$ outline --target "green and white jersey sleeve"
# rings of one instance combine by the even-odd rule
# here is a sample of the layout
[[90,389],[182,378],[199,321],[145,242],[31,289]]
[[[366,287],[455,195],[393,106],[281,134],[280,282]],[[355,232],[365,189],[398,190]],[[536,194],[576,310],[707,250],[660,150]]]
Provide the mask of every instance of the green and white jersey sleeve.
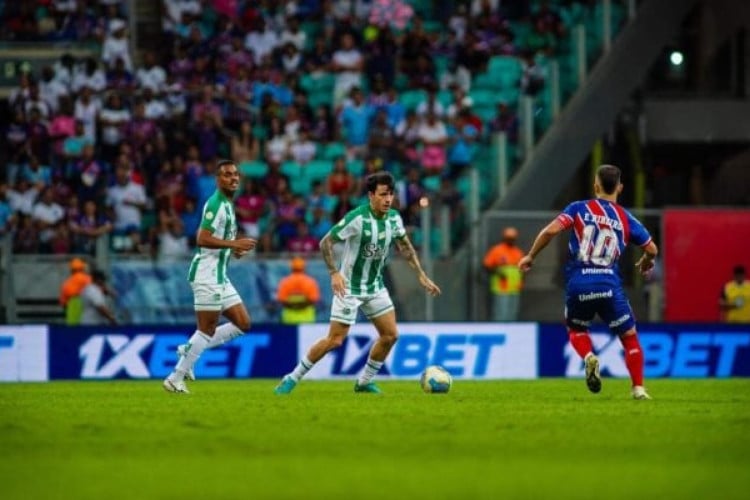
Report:
[[[234,240],[237,232],[237,226],[233,202],[217,190],[207,201],[203,207],[202,218],[199,229],[209,230],[214,237],[224,240]],[[188,280],[192,282],[211,284],[223,284],[227,282],[227,269],[231,254],[230,248],[213,249],[198,247],[190,265]]]
[[384,289],[383,272],[392,245],[397,238],[403,238],[406,233],[402,219],[398,211],[391,209],[384,217],[375,217],[368,204],[352,210],[332,228],[329,234],[335,241],[344,243],[340,271],[346,280],[347,294],[354,296],[367,296],[374,295]]

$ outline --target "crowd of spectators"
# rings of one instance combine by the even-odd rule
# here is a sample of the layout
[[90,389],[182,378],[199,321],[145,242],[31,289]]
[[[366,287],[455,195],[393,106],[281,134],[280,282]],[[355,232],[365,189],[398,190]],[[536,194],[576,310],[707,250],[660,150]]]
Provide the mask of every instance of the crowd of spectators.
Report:
[[[518,57],[523,70],[518,83],[520,92],[536,93],[545,80],[534,60],[540,55],[551,56],[566,32],[556,5],[570,2],[535,2],[533,10],[526,0],[490,0],[411,2],[396,0],[316,1],[162,0],[162,35],[153,41],[153,49],[138,55],[132,52],[124,0],[32,0],[0,3],[3,9],[2,36],[4,40],[97,42],[99,54],[77,59],[67,53],[37,74],[23,73],[8,100],[2,159],[5,174],[0,180],[0,233],[12,233],[15,252],[93,253],[97,237],[109,233],[113,252],[146,255],[165,260],[189,256],[203,203],[215,188],[214,166],[219,158],[232,157],[247,175],[236,206],[240,231],[260,240],[259,252],[311,253],[334,221],[364,199],[363,177],[381,168],[393,172],[398,180],[398,202],[409,227],[419,226],[419,201],[426,196],[450,206],[454,218],[460,217],[463,201],[455,182],[471,166],[476,153],[492,132],[505,131],[513,143],[519,135],[514,102],[499,101],[492,115],[477,115],[470,92],[475,77],[485,71],[491,56]],[[425,97],[412,105],[403,98],[416,92]],[[523,38],[514,33],[515,26],[526,26]],[[324,167],[313,177],[312,164]]]

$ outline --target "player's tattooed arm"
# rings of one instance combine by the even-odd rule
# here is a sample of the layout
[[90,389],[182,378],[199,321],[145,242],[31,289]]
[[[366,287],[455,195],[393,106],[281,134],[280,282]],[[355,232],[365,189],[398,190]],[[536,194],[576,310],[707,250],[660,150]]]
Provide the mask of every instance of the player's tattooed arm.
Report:
[[396,244],[400,253],[409,264],[420,276],[425,274],[421,266],[417,253],[407,235],[402,238],[396,239]]
[[409,264],[417,273],[420,284],[430,295],[435,296],[439,295],[441,292],[440,288],[427,276],[421,266],[417,253],[407,235],[401,238],[396,240],[396,244],[399,251]]
[[336,265],[334,254],[334,242],[332,238],[327,233],[321,240],[319,244],[320,250],[322,254],[323,258],[328,270],[329,274],[333,274],[339,271]]

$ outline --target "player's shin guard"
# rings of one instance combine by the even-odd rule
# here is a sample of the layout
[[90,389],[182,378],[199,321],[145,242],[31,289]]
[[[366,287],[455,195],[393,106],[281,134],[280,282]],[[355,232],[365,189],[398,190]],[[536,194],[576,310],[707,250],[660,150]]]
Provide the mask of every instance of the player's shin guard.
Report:
[[588,354],[593,352],[592,342],[588,332],[577,332],[569,329],[569,339],[570,343],[574,349],[582,359],[585,359]]
[[630,375],[633,386],[643,386],[644,370],[644,358],[641,346],[638,339],[637,335],[633,334],[634,335],[621,336],[620,340],[623,346],[625,354],[625,363]]

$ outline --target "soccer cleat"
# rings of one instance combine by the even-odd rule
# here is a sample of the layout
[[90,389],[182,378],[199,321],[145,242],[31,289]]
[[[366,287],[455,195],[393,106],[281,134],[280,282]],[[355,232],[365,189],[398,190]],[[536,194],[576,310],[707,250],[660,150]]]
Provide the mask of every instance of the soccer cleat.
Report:
[[286,375],[282,380],[276,387],[273,392],[278,395],[283,395],[291,393],[294,388],[296,387],[297,383],[290,375]]
[[364,385],[361,385],[357,382],[354,387],[354,392],[362,393],[366,393],[381,394],[382,392],[378,386],[374,382],[370,382]]
[[190,394],[190,392],[187,387],[184,381],[176,382],[172,381],[168,376],[163,382],[163,386],[166,391],[173,393]]
[[599,363],[598,359],[594,354],[590,354],[585,360],[585,368],[586,384],[591,393],[599,393],[601,390],[601,381]]
[[[176,351],[177,353],[178,359],[186,355],[188,348],[189,344],[183,344],[179,345]],[[194,381],[196,380],[194,370],[192,367],[185,373],[185,377],[187,380]]]
[[634,386],[632,389],[632,395],[633,399],[638,400],[650,400],[652,399],[643,386]]

